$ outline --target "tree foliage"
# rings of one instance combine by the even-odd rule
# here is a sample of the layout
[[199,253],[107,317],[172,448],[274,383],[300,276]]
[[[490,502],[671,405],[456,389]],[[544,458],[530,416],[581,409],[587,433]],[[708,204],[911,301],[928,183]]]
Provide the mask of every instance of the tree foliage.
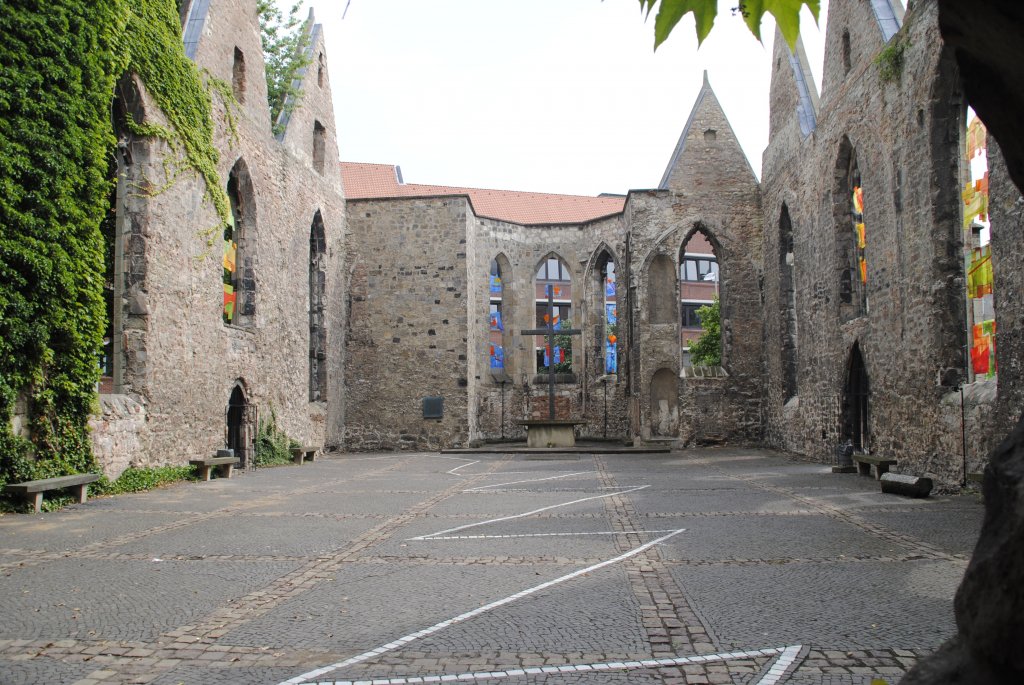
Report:
[[722,357],[721,348],[720,300],[716,297],[712,304],[698,308],[697,312],[703,331],[699,339],[690,345],[690,353],[691,363],[695,366],[721,366]]
[[[718,0],[639,0],[642,12],[647,16],[659,5],[655,20],[655,49],[665,41],[682,18],[692,12],[695,20],[698,44],[702,43],[711,30],[718,12]],[[791,49],[795,49],[795,45],[799,32],[799,12],[805,4],[817,21],[820,9],[820,0],[740,0],[733,11],[741,14],[748,27],[757,39],[761,40],[760,26],[765,12],[772,14]]]
[[303,71],[310,63],[311,59],[307,52],[310,35],[298,14],[302,3],[296,2],[290,9],[286,19],[274,0],[259,0],[258,9],[268,94],[268,104],[274,134],[282,133],[284,122],[281,117],[283,112],[287,116],[298,104],[302,95],[299,78]]

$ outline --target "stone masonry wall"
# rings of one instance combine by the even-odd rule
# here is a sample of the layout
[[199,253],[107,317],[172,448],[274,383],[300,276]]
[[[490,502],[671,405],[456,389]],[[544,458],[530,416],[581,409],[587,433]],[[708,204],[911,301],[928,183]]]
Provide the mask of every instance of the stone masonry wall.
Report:
[[986,457],[1019,421],[1024,409],[1024,252],[1019,248],[1024,242],[1024,199],[1020,190],[1012,183],[1006,170],[1006,163],[996,141],[988,136],[988,154],[990,173],[990,192],[989,213],[992,224],[993,265],[995,280],[995,304],[998,330],[996,351],[998,370],[998,400],[994,423],[990,429],[980,425],[973,434],[987,437],[990,441],[977,445],[976,455]]
[[[773,137],[764,157],[764,205],[766,397],[765,412],[767,442],[830,461],[843,435],[844,390],[852,346],[859,345],[870,378],[868,450],[900,459],[897,470],[930,474],[949,484],[962,478],[960,398],[949,378],[963,377],[965,368],[964,290],[959,199],[964,108],[952,59],[939,40],[934,2],[919,2],[907,13],[904,26],[888,45],[906,45],[899,77],[888,81],[881,77],[878,56],[886,44],[869,6],[850,0],[835,0],[829,8],[823,92],[815,133],[801,141],[792,107],[792,71],[776,70],[772,89]],[[867,312],[851,318],[848,305],[841,303],[839,276],[845,242],[855,239],[847,208],[847,151],[852,151],[862,176],[865,201],[867,281]],[[792,220],[798,368],[796,397],[786,403],[781,355],[786,305],[780,292],[780,220],[784,203]],[[968,434],[983,434],[992,412],[990,393],[981,388],[967,391]],[[843,32],[850,34],[849,71],[843,61]],[[983,444],[968,444],[969,453],[987,449]],[[780,113],[790,118],[779,124]]]
[[[525,437],[524,429],[516,421],[548,413],[547,380],[538,376],[534,336],[521,336],[520,330],[536,328],[536,295],[535,278],[539,267],[550,254],[561,257],[571,271],[571,323],[584,334],[572,338],[574,382],[560,382],[557,387],[557,415],[586,422],[576,430],[583,437],[629,438],[629,430],[624,379],[626,354],[621,353],[625,342],[620,343],[619,374],[605,375],[597,349],[598,328],[603,317],[603,300],[598,299],[600,284],[597,269],[598,256],[607,251],[621,275],[624,234],[621,217],[612,217],[584,225],[524,226],[474,216],[471,225],[469,347],[472,392],[476,413],[471,419],[473,441]],[[504,373],[492,374],[489,365],[489,279],[491,260],[500,257],[509,272],[504,282],[503,324],[508,334]],[[618,307],[623,308],[624,290],[619,290]],[[605,423],[606,392],[608,419]]]
[[127,395],[102,394],[100,398],[100,412],[89,419],[89,423],[94,455],[108,479],[116,480],[127,467],[133,466],[138,458],[146,430],[146,413],[144,407]]
[[[341,432],[335,427],[328,437],[327,403],[309,401],[309,232],[316,211],[321,211],[327,240],[327,328],[329,344],[340,348],[342,304],[340,266],[344,257],[344,201],[337,161],[337,146],[328,79],[320,87],[315,69],[304,77],[301,111],[317,118],[327,130],[326,161],[322,174],[311,166],[312,125],[301,131],[304,114],[294,117],[283,142],[276,141],[270,129],[255,0],[218,0],[211,3],[195,58],[197,65],[230,84],[236,46],[246,55],[246,96],[236,116],[237,138],[229,136],[222,104],[214,97],[215,144],[222,153],[218,170],[225,185],[232,167],[241,159],[251,178],[248,254],[255,287],[254,315],[245,327],[222,323],[222,279],[220,223],[198,179],[186,174],[157,194],[132,193],[123,242],[128,277],[122,303],[127,313],[120,337],[126,353],[124,381],[117,390],[131,395],[146,408],[146,430],[140,433],[136,465],[182,463],[225,446],[226,410],[232,388],[239,383],[262,417],[275,413],[279,425],[293,438],[306,444],[325,444]],[[129,173],[152,188],[160,188],[166,181],[162,160],[171,154],[160,141],[134,141],[136,168]],[[162,123],[160,112],[143,91],[147,121]],[[340,360],[335,360],[329,372],[328,388],[340,387]],[[323,50],[322,39],[313,49]]]
[[[708,82],[706,80],[663,181],[664,190],[629,193],[627,220],[630,233],[630,292],[634,292],[631,315],[635,325],[634,360],[639,374],[633,381],[633,393],[638,399],[640,436],[647,438],[663,430],[657,407],[652,406],[652,380],[660,369],[669,369],[678,379],[679,426],[676,437],[686,443],[713,439],[748,444],[756,443],[761,437],[761,315],[762,311],[760,236],[762,228],[759,185]],[[650,289],[649,267],[659,253],[672,261],[678,274],[680,251],[692,234],[701,229],[713,247],[719,262],[722,335],[722,369],[711,372],[688,372],[682,368],[678,313],[674,323],[650,323],[651,300],[660,294]],[[674,280],[674,308],[678,312],[678,285]]]
[[[348,292],[345,381],[345,448],[349,450],[432,449],[465,445],[469,437],[468,403],[469,369],[467,361],[467,198],[453,197],[348,202]],[[443,397],[443,419],[423,419],[422,402],[425,397]]]

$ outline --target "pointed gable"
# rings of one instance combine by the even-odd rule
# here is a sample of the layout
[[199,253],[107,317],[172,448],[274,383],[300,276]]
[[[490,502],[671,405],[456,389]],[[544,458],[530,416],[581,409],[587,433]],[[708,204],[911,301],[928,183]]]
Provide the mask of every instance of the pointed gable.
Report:
[[722,183],[733,186],[739,178],[744,183],[752,182],[756,185],[757,179],[721,106],[710,84],[705,70],[703,84],[662,178],[659,188],[685,193],[710,190]]
[[238,111],[261,127],[270,128],[264,57],[260,34],[257,0],[193,0],[186,15],[182,38],[186,52],[200,70],[206,70],[214,77],[232,85],[232,91],[239,104]]

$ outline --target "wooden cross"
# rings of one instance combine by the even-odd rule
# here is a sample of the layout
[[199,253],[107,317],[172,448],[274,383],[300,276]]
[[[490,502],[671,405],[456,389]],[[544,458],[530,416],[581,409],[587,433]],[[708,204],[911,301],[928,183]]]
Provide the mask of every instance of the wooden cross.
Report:
[[549,419],[555,420],[555,394],[554,389],[555,383],[554,338],[556,334],[567,335],[580,335],[583,330],[575,329],[555,328],[555,322],[553,296],[553,288],[550,284],[546,288],[548,311],[545,327],[540,329],[521,330],[521,335],[544,335],[547,339],[547,348],[549,352],[548,379],[549,411]]

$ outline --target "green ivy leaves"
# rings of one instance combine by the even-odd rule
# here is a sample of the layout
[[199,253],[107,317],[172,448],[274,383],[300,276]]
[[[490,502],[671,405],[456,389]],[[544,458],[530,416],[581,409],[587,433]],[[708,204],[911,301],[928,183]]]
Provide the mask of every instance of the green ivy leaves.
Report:
[[[718,10],[718,0],[639,0],[642,11],[647,17],[661,1],[655,21],[655,49],[664,42],[681,19],[687,14],[693,12],[695,20],[698,44],[702,43],[712,29]],[[784,37],[791,49],[795,49],[795,45],[799,32],[799,13],[803,5],[807,6],[817,22],[820,9],[820,0],[740,0],[736,9],[743,17],[746,24],[756,38],[761,41],[760,27],[763,16],[766,12],[773,15]]]
[[[116,80],[127,71],[137,73],[171,125],[164,129],[143,125],[136,133],[167,138],[189,168],[200,174],[221,219],[230,215],[227,197],[217,171],[218,153],[212,142],[214,126],[209,92],[194,64],[184,55],[179,17],[174,0],[3,0],[0,9],[0,133],[0,483],[74,473],[94,468],[88,429],[99,374],[98,357],[104,331],[104,244],[99,225],[109,209],[109,162],[115,142],[110,118]],[[13,432],[10,421],[18,396],[26,401],[31,441]]]

